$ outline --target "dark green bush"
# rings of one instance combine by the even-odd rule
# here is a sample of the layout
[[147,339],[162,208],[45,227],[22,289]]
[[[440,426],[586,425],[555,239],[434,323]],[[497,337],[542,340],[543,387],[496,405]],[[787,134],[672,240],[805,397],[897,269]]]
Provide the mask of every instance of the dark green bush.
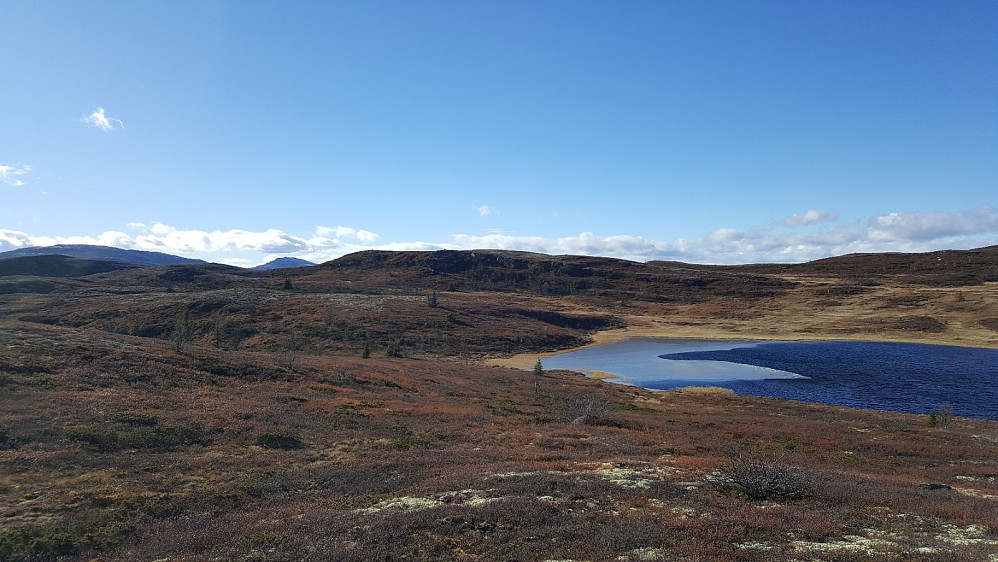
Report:
[[396,450],[400,450],[423,449],[428,447],[430,443],[428,439],[424,436],[418,435],[410,429],[404,426],[395,426],[392,429],[395,436],[385,448]]
[[172,426],[149,428],[140,428],[122,433],[122,441],[127,448],[133,448],[171,450],[194,444],[202,444],[207,443],[202,429],[199,425],[185,425],[181,426]]
[[264,448],[270,449],[291,450],[298,450],[307,448],[306,444],[296,437],[291,435],[281,434],[269,433],[258,436],[256,444]]
[[128,449],[146,449],[162,451],[178,449],[193,444],[205,444],[206,440],[202,428],[195,424],[179,426],[141,427],[121,431],[112,429],[86,427],[69,429],[65,432],[68,440],[86,443],[95,447],[102,452],[110,452]]
[[65,434],[67,439],[73,441],[86,443],[94,446],[100,450],[105,451],[118,450],[118,435],[116,431],[96,428],[84,427],[80,428],[74,428],[67,430]]
[[26,438],[20,438],[11,436],[6,430],[0,430],[0,450],[9,449],[16,449],[30,440]]
[[36,527],[27,527],[0,533],[0,560],[11,561],[49,560],[62,556],[71,556],[79,553],[78,541],[66,532]]
[[127,412],[117,412],[110,415],[108,419],[111,421],[133,426],[153,426],[157,425],[157,417],[139,413]]

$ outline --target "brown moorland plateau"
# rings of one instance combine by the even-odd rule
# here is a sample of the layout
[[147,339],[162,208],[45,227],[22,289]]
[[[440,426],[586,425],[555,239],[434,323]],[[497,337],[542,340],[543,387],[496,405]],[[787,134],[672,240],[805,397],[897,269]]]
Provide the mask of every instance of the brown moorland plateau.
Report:
[[211,264],[140,267],[59,258],[0,260],[0,560],[931,560],[998,560],[998,421],[851,409],[703,390],[656,392],[594,379],[570,371],[523,371],[546,353],[634,335],[707,338],[890,340],[998,348],[998,246],[967,251],[855,255],[790,265],[709,266],[497,251],[361,252],[313,267],[258,272]]

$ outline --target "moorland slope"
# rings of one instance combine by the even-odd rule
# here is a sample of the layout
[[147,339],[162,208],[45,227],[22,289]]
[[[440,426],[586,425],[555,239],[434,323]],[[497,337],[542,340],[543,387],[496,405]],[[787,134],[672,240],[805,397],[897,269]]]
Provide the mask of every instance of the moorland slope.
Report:
[[582,346],[605,334],[780,338],[889,339],[998,347],[998,304],[993,247],[933,269],[931,256],[844,257],[839,265],[718,267],[502,252],[362,252],[317,266],[261,272],[203,263],[124,269],[71,277],[16,275],[0,276],[0,560],[100,559],[491,560],[988,560],[998,555],[998,421],[855,410],[698,390],[655,392],[593,380],[573,372],[530,372],[484,365],[483,360]]

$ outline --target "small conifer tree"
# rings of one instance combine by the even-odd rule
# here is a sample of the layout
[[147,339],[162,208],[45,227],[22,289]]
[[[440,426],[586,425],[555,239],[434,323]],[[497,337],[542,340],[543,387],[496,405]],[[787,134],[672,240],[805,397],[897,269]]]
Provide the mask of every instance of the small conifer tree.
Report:
[[404,339],[401,337],[397,339],[390,342],[386,350],[386,356],[399,358],[404,357],[402,347],[404,343]]
[[535,363],[533,368],[535,393],[539,393],[539,388],[540,380],[544,373],[544,370],[540,358]]

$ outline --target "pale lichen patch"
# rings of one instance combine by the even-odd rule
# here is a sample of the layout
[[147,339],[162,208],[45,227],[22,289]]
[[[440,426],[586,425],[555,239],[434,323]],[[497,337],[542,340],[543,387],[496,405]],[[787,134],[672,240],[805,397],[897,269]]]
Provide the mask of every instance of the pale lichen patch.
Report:
[[983,546],[994,547],[998,547],[998,540],[985,538],[987,528],[982,525],[971,525],[964,527],[951,524],[944,524],[942,534],[936,536],[936,539],[957,546],[967,546],[971,545],[979,547]]
[[648,467],[640,469],[633,469],[620,467],[609,465],[605,465],[592,471],[593,474],[621,488],[632,489],[649,489],[655,481],[660,481],[664,475],[670,471],[667,467]]
[[766,551],[774,549],[775,547],[771,545],[765,543],[759,542],[747,542],[741,543],[735,545],[737,548],[747,550],[759,550]]
[[441,505],[440,501],[431,499],[415,497],[397,497],[380,502],[368,508],[359,509],[355,511],[356,513],[369,514],[391,509],[405,511],[413,511],[431,508]]
[[673,467],[651,465],[640,468],[627,468],[614,463],[580,463],[577,470],[567,471],[533,471],[498,473],[491,475],[497,478],[507,478],[526,477],[549,474],[570,475],[577,478],[596,477],[600,478],[619,487],[629,489],[649,489],[653,483],[663,480],[666,475],[679,471]]
[[548,470],[540,470],[538,471],[518,471],[502,473],[495,473],[491,475],[491,477],[500,478],[511,478],[526,477],[549,474],[563,474],[565,472]]
[[681,520],[685,520],[693,516],[697,513],[694,509],[687,507],[675,507],[670,509],[670,512],[677,516]]
[[963,481],[978,482],[987,482],[994,483],[998,482],[998,477],[992,476],[978,476],[962,475],[958,475],[954,477],[954,479]]
[[966,495],[979,498],[993,500],[998,500],[998,495],[992,494],[988,494],[979,490],[968,488],[956,487],[951,488],[956,492]]
[[652,547],[645,547],[632,550],[627,556],[621,556],[616,559],[622,561],[631,560],[636,560],[649,561],[664,560],[668,559],[666,550]]
[[830,552],[837,551],[849,551],[867,554],[873,554],[877,548],[893,548],[897,547],[897,543],[881,539],[877,539],[856,535],[843,535],[842,540],[823,542],[791,541],[791,546],[798,551],[826,551]]
[[503,497],[482,497],[487,491],[469,489],[463,490],[444,492],[429,498],[413,497],[400,497],[388,499],[367,508],[355,510],[355,513],[364,514],[371,514],[386,510],[415,511],[433,508],[445,505],[464,505],[472,507],[476,507],[503,500]]

